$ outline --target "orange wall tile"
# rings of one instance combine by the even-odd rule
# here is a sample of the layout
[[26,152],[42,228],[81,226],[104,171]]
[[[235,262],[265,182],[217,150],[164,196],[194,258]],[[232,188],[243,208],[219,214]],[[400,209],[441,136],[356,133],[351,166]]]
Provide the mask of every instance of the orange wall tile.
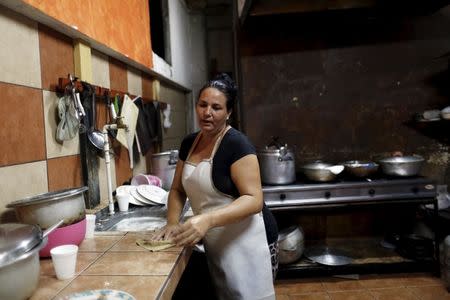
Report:
[[116,181],[118,186],[123,184],[125,181],[129,181],[133,175],[130,166],[129,154],[127,149],[122,146],[114,149],[116,155],[114,156],[116,175]]
[[21,0],[24,2],[38,9],[53,18],[70,26],[76,26],[77,30],[114,50],[127,56],[131,59],[149,68],[152,68],[152,56],[150,36],[150,32],[149,9],[147,0],[86,0],[82,1],[62,0]]
[[80,159],[80,155],[74,155],[47,160],[48,172],[48,179],[49,191],[56,191],[68,188],[79,187],[83,185]]
[[142,77],[142,95],[144,98],[151,99],[153,98],[153,78],[145,74],[143,74]]
[[40,89],[31,88],[10,84],[0,82],[1,100],[0,119],[3,125],[0,128],[0,140],[2,145],[0,153],[0,167],[8,165],[31,162],[46,159],[44,119],[42,93]]
[[56,87],[59,77],[66,78],[69,73],[74,75],[74,52],[72,39],[53,30],[39,23],[39,44],[41,68],[42,88],[51,91],[56,91]]
[[[110,88],[115,90],[127,92],[128,91],[128,87],[127,68],[126,64],[123,63],[117,60],[110,57],[109,60]],[[115,95],[110,95],[113,96]]]

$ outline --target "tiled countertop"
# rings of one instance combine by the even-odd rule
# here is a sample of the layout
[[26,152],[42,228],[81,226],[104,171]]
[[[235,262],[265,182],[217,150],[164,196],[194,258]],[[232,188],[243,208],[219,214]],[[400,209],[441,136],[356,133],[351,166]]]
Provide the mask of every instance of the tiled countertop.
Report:
[[73,293],[87,290],[104,289],[122,290],[132,295],[138,300],[153,299],[170,299],[175,289],[189,259],[191,252],[190,248],[173,247],[159,252],[151,252],[137,245],[136,239],[148,237],[148,233],[142,232],[96,232],[94,238],[84,240],[80,245],[77,259],[76,276],[69,280],[60,281],[56,277],[51,258],[40,258],[40,264],[41,268],[39,285],[30,300],[43,299],[58,299]]

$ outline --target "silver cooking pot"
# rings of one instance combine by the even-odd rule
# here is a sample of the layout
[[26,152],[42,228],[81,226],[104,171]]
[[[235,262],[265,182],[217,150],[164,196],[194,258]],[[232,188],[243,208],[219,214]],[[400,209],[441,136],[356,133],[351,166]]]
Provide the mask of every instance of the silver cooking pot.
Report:
[[279,249],[279,264],[288,264],[296,261],[302,256],[304,249],[304,237],[303,230],[298,226],[294,225],[284,229],[280,230],[278,239]]
[[259,163],[260,167],[261,179],[262,183],[272,185],[276,185],[289,184],[295,182],[296,178],[295,167],[295,156],[292,150],[286,146],[275,147],[277,146],[267,146],[263,149],[260,149],[257,153]]
[[17,300],[29,299],[38,285],[40,273],[39,251],[47,244],[47,235],[63,223],[63,219],[43,232],[38,226],[34,225],[14,223],[8,223],[0,224],[0,299]]
[[36,224],[41,228],[45,229],[48,228],[63,218],[65,226],[79,222],[85,218],[85,209],[84,192],[88,190],[88,187],[84,186],[85,187],[74,188],[41,194],[29,197],[9,203],[6,207],[10,208],[14,208],[17,219],[22,223],[31,224]]
[[387,175],[394,176],[400,176],[405,177],[418,175],[420,172],[425,160],[422,156],[416,155],[410,156],[397,156],[384,158],[379,161],[380,166],[383,173]]
[[335,180],[337,176],[344,170],[344,165],[334,165],[329,163],[325,163],[320,161],[316,161],[305,165],[301,168],[304,174],[309,180],[321,182],[326,182]]
[[152,173],[160,178],[162,183],[162,188],[166,190],[170,190],[174,176],[177,162],[178,160],[178,150],[171,150],[163,152],[152,154]]

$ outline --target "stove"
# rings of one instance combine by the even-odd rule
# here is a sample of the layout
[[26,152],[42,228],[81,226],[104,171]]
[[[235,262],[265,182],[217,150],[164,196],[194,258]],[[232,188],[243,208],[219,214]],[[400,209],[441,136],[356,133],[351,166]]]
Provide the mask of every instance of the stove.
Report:
[[432,204],[437,196],[436,183],[429,178],[419,177],[397,178],[351,179],[341,179],[337,181],[322,183],[316,183],[305,181],[299,181],[289,185],[275,185],[271,186],[267,185],[263,186],[263,195],[266,205],[272,210],[280,210],[310,208],[329,206],[343,206],[363,204],[376,204],[393,201],[398,202],[413,202],[416,200],[421,202],[425,199],[429,199]]

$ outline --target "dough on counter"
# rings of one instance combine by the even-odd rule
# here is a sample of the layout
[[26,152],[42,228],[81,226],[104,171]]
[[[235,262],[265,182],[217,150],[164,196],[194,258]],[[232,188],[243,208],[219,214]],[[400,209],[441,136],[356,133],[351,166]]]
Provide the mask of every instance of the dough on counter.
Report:
[[150,251],[154,252],[159,251],[173,247],[175,245],[172,241],[158,240],[141,239],[137,239],[136,241],[137,245],[138,245]]

